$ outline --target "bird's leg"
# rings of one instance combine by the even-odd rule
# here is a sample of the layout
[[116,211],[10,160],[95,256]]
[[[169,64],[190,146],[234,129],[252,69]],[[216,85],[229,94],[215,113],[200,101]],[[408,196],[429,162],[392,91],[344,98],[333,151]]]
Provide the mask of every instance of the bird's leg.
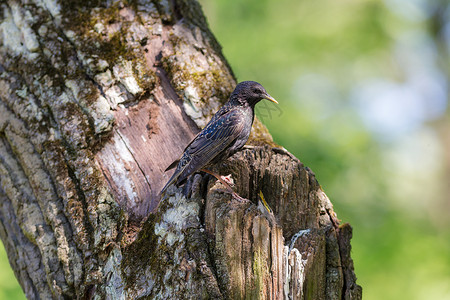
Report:
[[225,176],[220,176],[222,179],[230,185],[230,187],[234,187],[234,183],[232,178],[230,173],[229,175]]
[[236,193],[233,190],[230,186],[222,176],[209,170],[203,169],[199,170],[209,174],[213,176],[221,182],[226,188],[229,193],[231,193],[234,198],[241,202],[248,201],[248,200],[240,196]]
[[221,182],[226,188],[230,193],[235,193],[228,183],[226,182],[230,180],[227,180],[225,179],[220,175],[216,173],[209,170],[203,169],[199,170],[209,174],[213,176]]

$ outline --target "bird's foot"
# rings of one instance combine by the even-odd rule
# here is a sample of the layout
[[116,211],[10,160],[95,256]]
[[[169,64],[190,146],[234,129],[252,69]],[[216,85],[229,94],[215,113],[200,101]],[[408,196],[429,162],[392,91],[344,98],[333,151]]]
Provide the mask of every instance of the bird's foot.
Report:
[[222,176],[211,171],[205,169],[201,169],[201,171],[202,171],[209,174],[213,176],[218,180],[226,187],[228,191],[233,192],[232,188],[229,185],[234,186],[234,182],[231,177],[231,174],[227,176]]
[[239,201],[240,202],[244,202],[251,201],[240,196],[236,193],[233,190],[230,185],[234,186],[234,183],[231,177],[231,174],[227,176],[221,176],[211,171],[204,169],[202,169],[200,170],[213,176],[217,179],[224,185],[226,189],[221,191],[223,191],[232,194],[233,198]]
[[221,179],[227,183],[230,187],[234,187],[235,185],[233,180],[231,176],[231,174],[230,174],[226,176],[221,176]]

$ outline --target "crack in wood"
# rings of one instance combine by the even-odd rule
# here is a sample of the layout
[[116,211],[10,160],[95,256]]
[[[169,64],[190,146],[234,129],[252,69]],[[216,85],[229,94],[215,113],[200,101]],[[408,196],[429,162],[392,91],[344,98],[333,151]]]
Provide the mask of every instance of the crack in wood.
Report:
[[146,175],[144,171],[141,167],[133,152],[130,148],[126,141],[125,140],[120,133],[119,130],[115,129],[115,131],[121,139],[125,146],[129,152],[130,154],[133,158],[136,164],[143,176],[146,182],[150,189],[151,191],[152,189],[150,182],[148,180]]

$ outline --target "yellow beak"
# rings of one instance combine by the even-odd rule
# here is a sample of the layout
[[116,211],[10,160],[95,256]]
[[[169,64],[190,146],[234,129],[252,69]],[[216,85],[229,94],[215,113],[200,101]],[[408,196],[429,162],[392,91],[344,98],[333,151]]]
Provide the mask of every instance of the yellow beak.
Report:
[[265,99],[266,99],[274,103],[278,104],[278,102],[271,96],[267,94],[265,95]]

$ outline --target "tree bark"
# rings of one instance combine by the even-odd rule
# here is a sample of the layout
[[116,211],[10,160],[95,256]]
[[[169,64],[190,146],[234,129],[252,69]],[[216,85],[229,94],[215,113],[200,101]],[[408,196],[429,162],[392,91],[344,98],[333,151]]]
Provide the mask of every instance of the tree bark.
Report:
[[[163,172],[228,97],[236,82],[216,40],[209,30],[199,4],[191,0],[161,1],[21,1],[11,1],[0,3],[0,235],[17,278],[28,299],[137,299],[201,299],[205,298],[252,299],[361,299],[361,289],[356,283],[350,252],[351,227],[347,224],[339,225],[331,204],[310,170],[288,152],[274,144],[265,127],[256,119],[249,146],[215,168],[222,174],[232,174],[238,193],[252,201],[241,203],[222,191],[220,185],[202,173],[192,176],[183,188],[169,188],[167,200],[158,207],[158,193],[171,174]],[[269,204],[268,209],[260,201],[260,190]]]

